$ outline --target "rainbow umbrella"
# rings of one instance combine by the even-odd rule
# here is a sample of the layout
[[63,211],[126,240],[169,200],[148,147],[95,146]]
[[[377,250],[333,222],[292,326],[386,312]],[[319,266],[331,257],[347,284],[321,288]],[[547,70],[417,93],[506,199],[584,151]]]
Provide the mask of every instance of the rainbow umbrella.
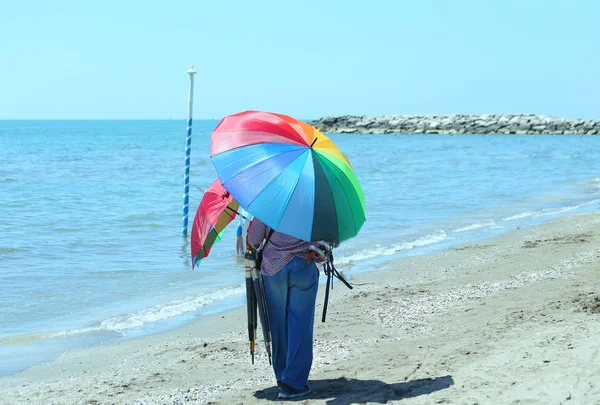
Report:
[[191,244],[192,266],[197,265],[203,258],[207,257],[214,243],[221,239],[222,234],[226,226],[235,218],[239,205],[233,198],[231,194],[222,186],[221,182],[218,178],[205,192],[197,210],[192,227]]
[[244,111],[224,118],[211,134],[211,158],[224,187],[244,209],[270,227],[280,232],[308,241],[324,240],[337,243],[357,235],[365,220],[364,194],[348,159],[329,138],[310,125],[285,115],[256,111]]

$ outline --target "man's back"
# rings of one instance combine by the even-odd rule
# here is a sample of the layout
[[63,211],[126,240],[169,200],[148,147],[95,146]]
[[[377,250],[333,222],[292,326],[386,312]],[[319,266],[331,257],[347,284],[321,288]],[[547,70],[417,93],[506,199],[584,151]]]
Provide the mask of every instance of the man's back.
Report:
[[[261,269],[261,273],[267,276],[274,275],[282,269],[295,257],[301,257],[305,258],[309,252],[310,243],[282,233],[274,231],[264,249]],[[247,235],[247,242],[256,249],[259,247],[263,240],[267,238],[271,229],[255,217],[250,224]]]

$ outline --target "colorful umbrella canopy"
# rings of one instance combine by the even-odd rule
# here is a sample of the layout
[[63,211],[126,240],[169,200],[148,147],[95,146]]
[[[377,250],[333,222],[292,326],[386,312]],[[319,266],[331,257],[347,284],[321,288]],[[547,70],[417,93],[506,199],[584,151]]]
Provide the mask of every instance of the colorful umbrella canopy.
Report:
[[308,241],[324,240],[337,243],[355,236],[359,231],[365,220],[364,196],[358,180],[347,158],[329,138],[310,125],[285,115],[256,111],[248,111],[225,117],[211,134],[211,158],[223,185],[243,208],[270,227],[280,232]]
[[226,226],[235,218],[239,205],[233,198],[231,194],[222,186],[221,182],[218,178],[205,192],[197,210],[192,227],[191,236],[191,244],[192,266],[198,265],[202,258],[207,257],[214,243],[221,239],[222,234]]

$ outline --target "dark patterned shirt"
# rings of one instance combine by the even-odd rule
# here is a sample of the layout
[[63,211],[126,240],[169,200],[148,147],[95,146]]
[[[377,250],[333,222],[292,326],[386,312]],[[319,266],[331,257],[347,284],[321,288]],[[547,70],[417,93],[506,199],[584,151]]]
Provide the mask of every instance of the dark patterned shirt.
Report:
[[[267,244],[264,248],[263,259],[261,269],[261,273],[266,276],[272,276],[280,271],[296,256],[305,258],[309,252],[310,243],[282,233],[275,231],[271,236]],[[259,247],[263,240],[267,238],[271,229],[255,217],[250,224],[247,233],[247,243],[256,249]]]

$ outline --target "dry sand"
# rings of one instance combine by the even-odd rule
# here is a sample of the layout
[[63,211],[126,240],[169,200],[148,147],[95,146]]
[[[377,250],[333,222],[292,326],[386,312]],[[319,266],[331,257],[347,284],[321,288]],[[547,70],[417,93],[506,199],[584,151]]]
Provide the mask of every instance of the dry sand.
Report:
[[[600,404],[600,213],[567,216],[533,229],[517,230],[497,238],[452,248],[446,252],[395,260],[379,271],[353,276],[353,291],[336,282],[330,301],[327,323],[320,323],[323,287],[319,295],[315,331],[315,359],[310,382],[314,393],[298,402],[308,404],[402,403],[411,404]],[[0,380],[0,404],[263,404],[277,401],[275,381],[261,345],[255,366],[250,363],[245,327],[245,308],[222,313],[169,332],[68,352],[57,361]]]

